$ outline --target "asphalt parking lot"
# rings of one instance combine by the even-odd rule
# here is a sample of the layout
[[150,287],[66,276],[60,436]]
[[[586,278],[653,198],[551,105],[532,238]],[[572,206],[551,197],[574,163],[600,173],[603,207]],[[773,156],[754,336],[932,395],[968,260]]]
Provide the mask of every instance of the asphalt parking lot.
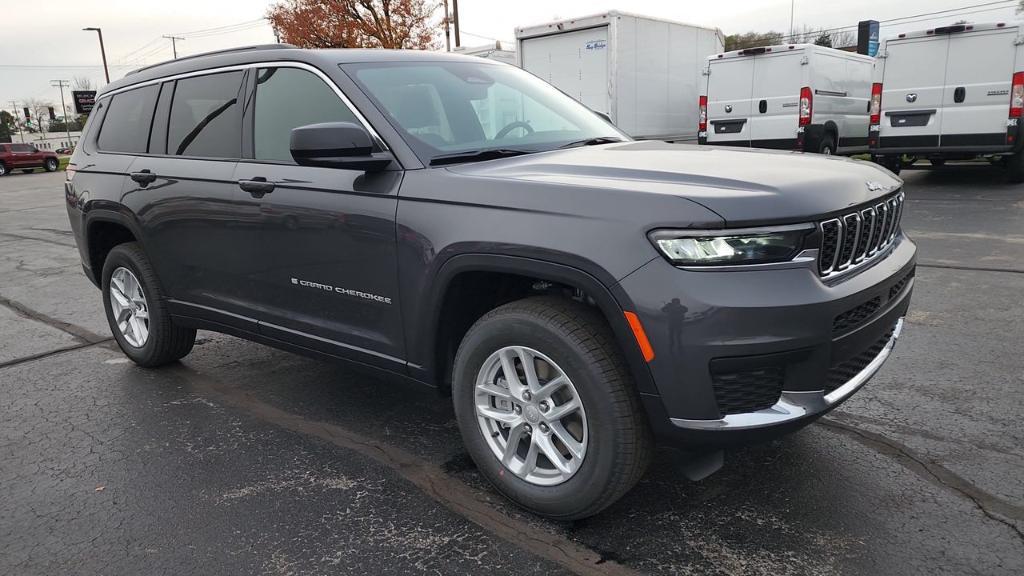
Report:
[[390,385],[336,366],[204,331],[194,352],[178,365],[150,372],[127,362],[110,339],[98,291],[83,276],[63,205],[62,173],[0,177],[0,574],[365,574],[563,573],[654,574],[1022,574],[1024,565],[1024,187],[1005,184],[999,169],[949,166],[940,170],[907,171],[904,228],[920,245],[920,263],[908,324],[890,362],[869,385],[829,417],[783,440],[728,453],[723,471],[695,484],[682,476],[686,454],[663,447],[638,487],[602,515],[577,523],[553,523],[521,512],[485,485],[462,450],[449,400],[427,389]]

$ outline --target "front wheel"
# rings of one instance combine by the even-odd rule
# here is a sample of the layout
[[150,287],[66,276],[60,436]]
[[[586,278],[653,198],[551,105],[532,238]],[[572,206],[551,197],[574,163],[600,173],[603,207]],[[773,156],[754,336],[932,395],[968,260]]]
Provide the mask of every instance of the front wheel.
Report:
[[0,163],[0,177],[4,176],[7,174],[7,170],[6,166],[2,163]]
[[123,353],[136,364],[145,367],[156,367],[180,359],[190,352],[195,342],[196,330],[175,325],[168,312],[165,300],[155,274],[144,252],[136,242],[129,242],[114,247],[105,260],[102,273],[102,290],[107,318],[114,337]]
[[553,297],[536,297],[509,303],[486,314],[471,327],[459,347],[454,366],[453,394],[456,416],[466,448],[483,475],[505,496],[538,514],[560,520],[582,519],[600,512],[632,488],[645,471],[652,449],[651,435],[622,355],[604,319],[595,310],[575,302]]
[[47,172],[52,172],[56,171],[58,167],[58,163],[57,159],[49,158],[44,162],[44,167]]

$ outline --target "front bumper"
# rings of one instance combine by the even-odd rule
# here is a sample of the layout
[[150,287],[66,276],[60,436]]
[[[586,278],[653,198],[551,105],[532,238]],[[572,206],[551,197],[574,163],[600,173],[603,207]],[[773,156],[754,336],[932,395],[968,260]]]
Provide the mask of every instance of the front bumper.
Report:
[[[655,389],[640,392],[655,434],[664,439],[687,446],[716,446],[764,440],[800,428],[835,407],[861,388],[889,357],[902,328],[912,292],[917,247],[900,232],[886,256],[838,282],[821,280],[813,266],[739,271],[712,270],[700,271],[678,269],[659,257],[622,280],[617,287],[620,297],[627,297],[639,317],[656,354],[649,365]],[[742,383],[723,393],[721,374],[750,374],[771,373],[778,388],[773,397],[749,410],[730,402],[727,393],[743,395]],[[869,313],[857,315],[854,323],[839,321],[870,304]]]

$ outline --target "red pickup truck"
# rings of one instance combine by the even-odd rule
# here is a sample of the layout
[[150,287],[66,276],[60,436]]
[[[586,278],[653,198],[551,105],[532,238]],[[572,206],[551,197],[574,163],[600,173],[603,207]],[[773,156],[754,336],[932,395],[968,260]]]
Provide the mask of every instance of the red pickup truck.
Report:
[[40,150],[31,144],[9,143],[2,143],[0,147],[0,176],[4,176],[9,172],[17,169],[27,173],[31,172],[37,168],[42,168],[49,172],[57,171],[60,163],[57,156],[54,152]]

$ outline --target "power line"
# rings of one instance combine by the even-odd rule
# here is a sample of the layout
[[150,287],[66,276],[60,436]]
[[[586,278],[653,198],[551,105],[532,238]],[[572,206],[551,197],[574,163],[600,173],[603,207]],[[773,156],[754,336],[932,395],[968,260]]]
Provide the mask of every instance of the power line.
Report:
[[[880,20],[878,24],[907,24],[955,16],[961,16],[1008,8],[1018,4],[1018,0],[1001,0],[956,8]],[[812,31],[817,34],[857,30],[857,24]],[[782,36],[783,40],[801,37],[805,35],[799,33]],[[976,8],[983,8],[979,10],[972,10]]]
[[203,29],[190,31],[191,32],[179,32],[174,34],[178,36],[192,36],[205,33],[219,31],[228,28],[250,25],[257,23],[262,23],[267,20],[264,18],[259,18],[253,20]]

